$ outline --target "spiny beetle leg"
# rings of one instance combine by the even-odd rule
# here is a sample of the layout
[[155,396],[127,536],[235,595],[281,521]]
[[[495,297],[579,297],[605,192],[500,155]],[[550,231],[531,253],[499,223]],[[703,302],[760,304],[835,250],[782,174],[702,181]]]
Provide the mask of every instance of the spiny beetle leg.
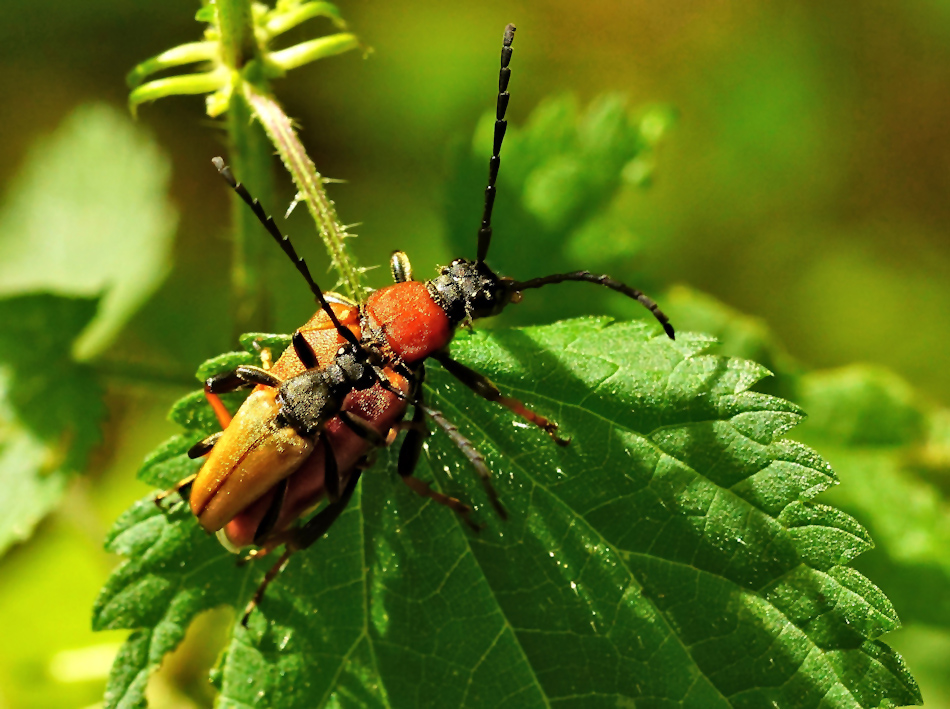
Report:
[[412,421],[407,427],[407,434],[400,449],[397,471],[404,483],[419,496],[428,498],[451,509],[459,515],[466,524],[477,533],[483,527],[470,519],[471,508],[458,499],[433,490],[430,484],[414,477],[413,472],[419,460],[424,440],[429,434],[425,426],[425,415],[422,382],[425,373],[420,369],[416,396],[414,402],[415,408]]
[[463,503],[458,499],[433,490],[430,483],[422,481],[410,474],[404,474],[401,479],[408,487],[419,496],[431,499],[436,502],[447,507],[452,510],[475,532],[480,532],[484,526],[473,521],[470,516],[472,511],[471,507]]
[[419,403],[419,405],[434,422],[435,422],[466,457],[481,481],[490,501],[498,514],[503,520],[507,520],[508,516],[492,484],[490,471],[482,455],[466,437],[461,434],[456,426],[447,420],[441,412]]
[[[285,537],[286,541],[286,549],[279,559],[268,571],[253,597],[246,607],[241,623],[246,628],[251,612],[261,603],[267,587],[280,573],[292,554],[297,551],[306,549],[322,537],[337,519],[346,507],[354,491],[362,470],[356,469],[338,501],[327,505],[303,526],[295,530]],[[269,545],[270,550],[274,547]]]
[[554,442],[564,447],[569,444],[570,439],[563,439],[557,435],[558,424],[530,410],[519,400],[502,395],[499,389],[485,376],[453,359],[447,353],[442,352],[432,355],[446,370],[478,395],[488,400],[506,407],[518,416],[535,425],[550,435]]

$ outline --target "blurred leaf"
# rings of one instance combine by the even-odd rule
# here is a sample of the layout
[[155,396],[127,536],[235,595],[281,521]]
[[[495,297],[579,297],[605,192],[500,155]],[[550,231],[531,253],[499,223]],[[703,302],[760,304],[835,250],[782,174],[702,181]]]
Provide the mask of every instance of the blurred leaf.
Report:
[[851,366],[829,371],[811,373],[801,379],[800,390],[802,400],[808,403],[812,422],[803,430],[829,444],[852,447],[889,448],[909,445],[920,440],[924,430],[924,415],[916,396],[909,385],[896,375],[884,368],[861,365]]
[[86,365],[74,362],[70,354],[73,342],[94,316],[98,299],[65,298],[44,294],[0,299],[0,425],[0,485],[5,493],[0,498],[0,554],[16,542],[28,537],[35,526],[58,502],[70,476],[84,469],[90,451],[100,438],[99,427],[105,412],[101,389],[92,370]]
[[810,416],[793,436],[824,451],[844,483],[829,490],[822,499],[852,514],[868,526],[877,547],[862,557],[856,566],[881,585],[905,621],[950,626],[950,539],[950,411],[929,406],[905,381],[882,367],[858,365],[832,370],[809,372],[791,359],[764,324],[684,287],[676,287],[662,301],[677,327],[710,331],[723,341],[720,349],[726,354],[751,358],[777,371],[777,388],[801,404]]
[[[649,185],[654,148],[674,118],[670,110],[661,106],[632,114],[621,95],[608,94],[595,99],[585,110],[580,110],[574,97],[561,96],[546,100],[535,109],[524,127],[509,126],[504,144],[493,219],[495,233],[488,260],[501,271],[522,279],[577,269],[578,263],[589,269],[607,269],[614,275],[633,272],[642,244],[620,204],[632,185]],[[479,197],[484,191],[495,120],[494,111],[480,120],[472,143],[459,155],[447,190],[446,221],[450,246],[459,255],[473,256],[482,205]],[[541,311],[558,313],[563,317],[590,312],[590,301],[602,295],[590,290],[582,305],[569,287],[545,291],[544,299],[528,298],[515,316],[518,321],[537,321]]]
[[[711,340],[683,333],[675,343],[657,336],[655,325],[588,319],[542,327],[457,337],[454,355],[559,422],[574,443],[565,449],[457,385],[434,365],[429,373],[430,398],[485,454],[511,518],[506,524],[495,518],[464,459],[443,435],[432,436],[418,474],[447,492],[473,501],[487,528],[475,536],[449,511],[417,498],[394,481],[394,456],[384,450],[389,476],[369,473],[347,512],[315,549],[297,554],[269,591],[247,630],[237,626],[221,668],[219,706],[482,706],[615,705],[645,701],[711,706],[818,706],[835,697],[855,707],[919,702],[917,688],[897,654],[875,638],[899,624],[890,603],[876,587],[846,564],[871,545],[857,521],[809,499],[834,482],[834,473],[812,450],[780,437],[801,418],[796,406],[749,389],[766,371],[751,362],[702,354]],[[147,498],[122,515],[109,538],[109,548],[130,558],[111,577],[96,604],[95,627],[135,629],[113,669],[105,706],[141,707],[147,676],[178,643],[195,614],[222,603],[242,608],[262,578],[267,562],[242,567],[197,525],[184,504],[164,514]],[[185,472],[182,438],[149,461],[145,476],[152,481]]]
[[795,361],[762,320],[740,313],[708,295],[681,285],[670,289],[661,299],[664,311],[678,329],[698,331],[710,334],[720,342],[717,352],[726,356],[750,359],[763,365],[774,375],[770,378],[764,379],[757,388],[771,394],[791,398],[795,395],[798,378],[804,371],[802,365]]
[[[902,379],[879,367],[853,366],[841,369],[804,375],[801,382],[801,401],[814,415],[796,436],[823,449],[846,484],[827,494],[827,500],[854,514],[870,527],[878,546],[862,560],[861,568],[878,580],[895,602],[905,620],[950,626],[950,560],[946,551],[950,546],[950,507],[945,493],[928,474],[934,461],[928,454],[941,447],[941,425],[930,425],[949,416],[945,410],[931,411]],[[936,475],[947,469],[938,461]]]
[[0,296],[45,290],[62,295],[102,298],[97,315],[75,346],[76,354],[84,360],[98,354],[162,281],[169,268],[169,253],[178,215],[166,198],[170,166],[150,137],[135,126],[128,117],[106,105],[92,104],[78,107],[53,135],[37,143],[30,151],[28,159],[6,197],[0,220]]

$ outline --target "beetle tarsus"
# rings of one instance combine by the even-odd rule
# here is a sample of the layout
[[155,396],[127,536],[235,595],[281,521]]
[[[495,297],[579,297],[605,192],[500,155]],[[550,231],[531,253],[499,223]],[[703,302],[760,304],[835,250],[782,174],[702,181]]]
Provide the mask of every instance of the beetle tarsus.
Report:
[[168,497],[177,493],[180,495],[181,499],[187,502],[190,494],[191,487],[197,475],[193,474],[178,482],[175,486],[167,490],[159,492],[154,499],[155,505],[164,511],[166,509],[163,505],[164,500]]

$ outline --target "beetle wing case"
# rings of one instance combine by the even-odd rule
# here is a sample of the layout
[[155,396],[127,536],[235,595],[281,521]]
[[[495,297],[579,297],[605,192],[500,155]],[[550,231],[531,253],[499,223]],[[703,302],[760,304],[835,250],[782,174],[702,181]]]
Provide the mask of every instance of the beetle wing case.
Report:
[[[241,407],[211,452],[194,481],[190,498],[191,507],[203,527],[210,532],[215,532],[227,525],[232,519],[263,496],[276,484],[299,468],[307,459],[314,447],[312,442],[300,436],[289,427],[279,428],[275,425],[279,407],[276,389],[259,385]],[[320,310],[300,329],[321,364],[331,362],[343,340],[324,311]],[[290,346],[269,371],[279,379],[284,380],[304,372],[305,368]],[[359,332],[359,310],[354,306],[334,302],[331,307],[344,325]]]
[[[286,497],[273,531],[278,532],[286,529],[323,499],[325,492],[325,459],[324,442],[318,441],[313,451],[289,477]],[[383,438],[404,416],[407,406],[406,400],[382,389],[378,385],[369,390],[353,392],[347,398],[344,408],[370,422]],[[327,424],[325,433],[335,456],[341,477],[340,488],[345,487],[353,468],[374,448],[373,444],[355,433],[336,417]],[[224,529],[231,546],[244,547],[253,543],[255,534],[272,501],[273,495],[269,491],[261,499],[249,506],[231,520]],[[409,382],[400,375],[390,371],[388,375],[391,385],[404,395],[409,395]]]
[[312,442],[300,436],[292,428],[275,426],[275,421],[279,408],[275,389],[257,389],[244,403],[212,451],[194,481],[190,500],[192,509],[202,526],[209,532],[216,532],[248,505],[301,465],[313,449]]

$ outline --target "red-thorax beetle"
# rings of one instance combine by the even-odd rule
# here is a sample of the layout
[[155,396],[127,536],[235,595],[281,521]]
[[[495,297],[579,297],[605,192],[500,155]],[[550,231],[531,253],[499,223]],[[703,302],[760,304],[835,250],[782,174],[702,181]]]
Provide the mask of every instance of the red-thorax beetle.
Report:
[[[588,282],[604,286],[636,300],[649,309],[672,340],[675,331],[659,307],[643,293],[605,275],[579,271],[519,281],[498,275],[485,263],[492,236],[491,219],[505,131],[514,26],[508,24],[504,33],[492,155],[475,260],[457,259],[426,283],[414,280],[408,258],[401,250],[392,253],[391,268],[395,284],[372,293],[362,306],[322,292],[290,242],[218,157],[213,163],[252,210],[304,277],[321,308],[314,317],[294,334],[292,345],[269,370],[245,366],[209,379],[204,388],[224,430],[193,446],[191,457],[209,456],[199,472],[178,485],[203,527],[212,533],[224,529],[227,542],[234,546],[259,545],[254,557],[284,544],[287,550],[267,574],[245,613],[244,622],[291,553],[309,546],[322,536],[347,505],[372,447],[390,443],[410,402],[415,411],[399,453],[398,472],[411,489],[453,509],[474,529],[469,507],[412,476],[426,436],[425,420],[427,416],[458,446],[478,474],[495,509],[503,519],[507,515],[491,483],[491,474],[481,454],[441,413],[424,404],[423,386],[425,360],[432,358],[477,394],[501,405],[548,433],[561,446],[570,442],[557,436],[557,424],[530,410],[521,401],[505,396],[487,378],[448,356],[448,349],[457,327],[500,313],[508,304],[520,302],[523,291],[566,281]],[[250,385],[256,387],[232,420],[217,395]],[[301,527],[290,527],[325,496],[329,502]]]
[[558,444],[565,445],[569,442],[557,436],[557,424],[530,410],[520,401],[503,395],[487,378],[450,357],[448,350],[456,329],[477,319],[499,314],[508,304],[520,302],[524,291],[567,281],[587,282],[607,287],[639,302],[649,310],[660,323],[668,337],[674,338],[674,330],[665,314],[643,293],[608,276],[582,271],[551,275],[524,281],[499,276],[485,263],[492,236],[491,218],[495,199],[501,149],[507,126],[506,115],[509,98],[510,63],[515,27],[509,24],[504,31],[493,143],[483,214],[477,240],[476,260],[458,259],[442,269],[436,278],[423,282],[414,280],[408,257],[401,251],[393,252],[391,266],[395,284],[372,293],[362,308],[362,338],[364,346],[375,351],[394,370],[415,381],[412,402],[415,406],[414,428],[408,432],[400,453],[399,470],[404,476],[411,473],[420,454],[424,434],[420,431],[426,414],[455,441],[479,474],[494,506],[504,518],[504,511],[490,482],[490,473],[481,455],[441,414],[426,407],[423,400],[424,361],[431,357],[478,395],[500,404],[548,433]]

